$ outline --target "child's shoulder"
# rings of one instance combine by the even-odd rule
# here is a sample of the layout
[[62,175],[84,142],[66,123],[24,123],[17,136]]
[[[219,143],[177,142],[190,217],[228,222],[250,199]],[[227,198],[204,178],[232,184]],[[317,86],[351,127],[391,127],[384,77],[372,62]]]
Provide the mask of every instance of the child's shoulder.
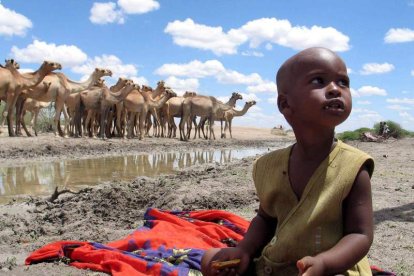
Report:
[[292,145],[289,146],[284,148],[277,149],[269,152],[257,158],[255,161],[256,164],[259,163],[261,164],[266,163],[273,161],[273,162],[277,162],[285,157],[288,157],[290,153]]

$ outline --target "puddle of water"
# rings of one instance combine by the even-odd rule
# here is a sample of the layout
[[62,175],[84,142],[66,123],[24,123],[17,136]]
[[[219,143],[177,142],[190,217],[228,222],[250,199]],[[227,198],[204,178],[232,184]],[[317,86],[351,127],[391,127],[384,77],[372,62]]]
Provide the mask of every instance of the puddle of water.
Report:
[[68,160],[57,162],[39,163],[33,164],[23,167],[0,167],[0,203],[7,203],[11,197],[21,195],[50,195],[57,186],[70,188],[74,190],[88,186],[92,186],[101,183],[116,180],[131,180],[139,176],[146,176],[151,177],[163,174],[172,174],[181,169],[201,164],[218,162],[222,164],[230,162],[235,159],[240,159],[244,157],[252,156],[266,152],[268,148],[247,148],[245,149],[217,150],[213,151],[197,151],[182,153],[173,152],[167,153],[146,154],[126,156],[115,156],[92,159],[72,160]]

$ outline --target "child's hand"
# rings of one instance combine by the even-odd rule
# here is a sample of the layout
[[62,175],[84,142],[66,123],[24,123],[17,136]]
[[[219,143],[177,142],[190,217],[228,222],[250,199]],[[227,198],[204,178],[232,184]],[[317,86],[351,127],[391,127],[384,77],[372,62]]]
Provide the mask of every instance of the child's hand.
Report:
[[[207,271],[203,271],[203,274],[210,275],[240,275],[244,273],[247,269],[249,265],[250,259],[249,255],[241,249],[236,247],[237,248],[225,248],[218,250],[219,251],[212,254],[214,254],[209,262],[207,270],[208,270],[208,273],[204,273]],[[218,265],[222,262],[224,262],[224,266]]]
[[299,271],[299,276],[315,276],[324,275],[325,267],[325,266],[321,258],[307,256],[297,261],[297,267]]

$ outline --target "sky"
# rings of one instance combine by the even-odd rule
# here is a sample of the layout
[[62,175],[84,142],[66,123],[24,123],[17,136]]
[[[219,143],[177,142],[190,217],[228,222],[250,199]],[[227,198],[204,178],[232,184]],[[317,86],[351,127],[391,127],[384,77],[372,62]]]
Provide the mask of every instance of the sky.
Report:
[[303,0],[162,0],[74,1],[52,0],[0,0],[0,61],[12,58],[21,64],[21,72],[37,70],[44,60],[60,62],[63,67],[62,72],[75,81],[84,80],[98,67],[111,69],[114,75],[106,80],[107,85],[113,85],[120,76],[131,78],[139,84],[145,84],[155,88],[158,81],[163,80],[180,96],[186,91],[194,91],[199,94],[214,96],[226,103],[233,91],[241,93],[244,99],[237,102],[236,108],[241,109],[246,101],[254,100],[258,103],[248,111],[246,115],[233,119],[233,125],[259,127],[289,126],[277,109],[275,75],[281,64],[288,58],[303,49],[314,46],[326,47],[338,53],[347,65],[353,98],[353,109],[347,121],[337,127],[337,131],[354,130],[361,127],[370,127],[383,120],[391,120],[414,132],[414,0],[350,0],[346,1],[318,0],[311,1]]

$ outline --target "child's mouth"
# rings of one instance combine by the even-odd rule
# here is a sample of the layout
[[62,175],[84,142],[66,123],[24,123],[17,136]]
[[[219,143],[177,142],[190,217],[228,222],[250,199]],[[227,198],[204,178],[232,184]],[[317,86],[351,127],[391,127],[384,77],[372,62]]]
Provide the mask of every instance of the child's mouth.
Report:
[[337,100],[332,100],[334,101],[331,101],[326,105],[324,107],[325,110],[334,110],[343,111],[344,109],[344,105],[341,101]]

